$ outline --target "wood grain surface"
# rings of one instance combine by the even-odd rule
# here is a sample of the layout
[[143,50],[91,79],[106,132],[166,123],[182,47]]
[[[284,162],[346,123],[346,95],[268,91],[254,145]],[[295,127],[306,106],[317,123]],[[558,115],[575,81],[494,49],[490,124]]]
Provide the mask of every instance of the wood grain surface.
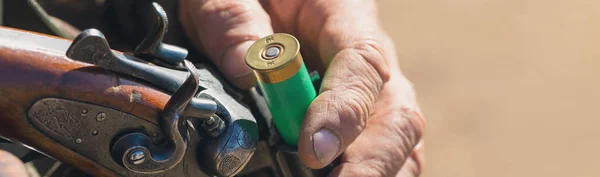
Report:
[[[158,113],[162,110],[168,99],[168,95],[136,81],[95,66],[72,60],[68,58],[59,52],[37,47],[22,47],[17,40],[8,44],[4,38],[0,45],[0,104],[0,136],[15,140],[46,153],[59,160],[71,164],[76,164],[87,172],[96,176],[115,176],[113,172],[102,168],[101,166],[66,148],[54,142],[31,125],[27,119],[27,112],[31,105],[41,98],[55,97],[96,104],[132,114],[156,124]],[[133,95],[137,99],[130,99]]]

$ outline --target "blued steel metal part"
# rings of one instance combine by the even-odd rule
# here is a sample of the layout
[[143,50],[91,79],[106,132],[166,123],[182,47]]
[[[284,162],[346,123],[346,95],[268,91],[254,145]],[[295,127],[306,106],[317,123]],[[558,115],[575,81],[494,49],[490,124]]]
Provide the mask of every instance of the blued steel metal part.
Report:
[[146,155],[144,151],[139,150],[131,152],[128,156],[130,158],[128,159],[130,164],[131,163],[135,165],[143,163],[145,161]]
[[[254,153],[258,139],[258,128],[254,117],[248,108],[242,105],[230,95],[225,92],[224,87],[208,70],[204,69],[196,70],[196,74],[200,76],[201,81],[207,86],[207,89],[201,91],[196,97],[201,97],[214,100],[217,104],[217,110],[215,114],[225,123],[225,129],[215,137],[207,135],[207,132],[200,131],[196,132],[203,138],[197,142],[192,142],[198,145],[194,148],[198,150],[196,157],[199,162],[206,173],[217,176],[231,176],[236,174],[244,168]],[[202,122],[197,119],[193,121],[197,128]],[[189,154],[191,157],[195,154]]]
[[[191,72],[193,65],[189,62],[185,62],[185,66],[190,70],[190,74],[184,83],[170,98],[161,114],[159,125],[163,133],[166,137],[167,144],[163,146],[157,146],[152,143],[152,139],[146,134],[136,132],[124,135],[116,140],[112,148],[112,155],[116,162],[131,170],[140,173],[159,173],[171,169],[181,162],[184,157],[187,148],[187,144],[189,137],[186,122],[186,117],[193,117],[184,115],[187,109],[207,108],[208,109],[193,112],[209,112],[203,117],[197,117],[208,119],[216,112],[216,103],[211,100],[205,100],[208,106],[202,106],[190,107],[189,103],[197,92],[199,81],[198,77]],[[140,152],[149,155],[143,162],[135,163],[131,163],[130,157],[131,153],[135,153]],[[193,116],[195,118],[200,114],[194,114]]]
[[258,40],[249,48],[246,54],[245,59],[248,66],[253,69],[258,81],[258,84],[263,94],[277,128],[283,139],[286,144],[293,146],[297,145],[300,130],[305,113],[309,106],[316,96],[316,91],[306,68],[302,60],[299,42],[292,35],[281,34],[274,34]]
[[[249,110],[225,92],[224,86],[209,69],[203,68],[197,69],[192,69],[194,74],[198,76],[204,89],[195,96],[214,100],[217,104],[217,113],[225,124],[225,130],[216,137],[208,137],[201,131],[190,134],[189,147],[182,163],[167,171],[156,174],[143,174],[133,172],[117,164],[111,157],[109,152],[112,140],[121,135],[134,132],[139,132],[149,136],[161,130],[157,124],[152,123],[155,117],[137,117],[105,107],[115,103],[109,99],[96,103],[92,99],[84,98],[79,98],[75,100],[87,100],[87,103],[71,100],[79,105],[87,106],[86,116],[82,116],[83,111],[72,105],[62,104],[70,112],[59,118],[60,122],[48,122],[48,124],[68,125],[69,121],[82,126],[65,126],[64,129],[73,132],[82,132],[78,130],[87,130],[82,135],[96,137],[91,139],[87,137],[71,139],[51,133],[44,133],[51,131],[48,127],[36,127],[43,135],[35,131],[37,136],[46,136],[57,142],[58,146],[70,149],[74,152],[103,167],[118,174],[125,176],[183,176],[190,174],[202,176],[203,172],[221,176],[234,175],[244,167],[254,152],[258,136],[256,122]],[[64,54],[68,48],[70,41],[47,37],[20,31],[0,28],[0,40],[6,41],[9,46],[21,47],[30,46],[31,50],[42,51],[59,56]],[[117,55],[133,62],[138,61],[133,57],[114,51],[110,51],[108,47],[100,43],[91,43],[86,47],[78,48],[90,51],[89,60],[93,61],[106,55]],[[96,66],[84,65],[75,61],[70,61],[65,57],[60,58],[60,62],[72,63],[90,70],[99,70]],[[184,79],[189,75],[184,72],[162,68],[162,70]],[[131,108],[139,116],[150,116],[155,114],[140,113],[145,109]],[[59,74],[66,68],[63,64],[55,70]],[[104,116],[97,116],[97,112],[92,112],[92,108],[102,111]],[[50,57],[48,63],[55,64],[59,59]],[[156,142],[159,146],[164,140],[164,135],[158,135],[158,139],[163,139]],[[71,45],[72,53],[86,54],[85,52],[75,50]],[[121,78],[123,83],[130,83],[130,77]],[[193,124],[198,128],[201,120],[194,119]],[[91,167],[88,165],[80,168],[89,172]],[[107,73],[111,73],[112,69],[104,67]],[[50,78],[60,77],[49,73]],[[28,46],[28,41],[36,41]],[[70,95],[69,93],[60,93],[60,95]],[[32,59],[41,61],[41,57]],[[147,65],[155,69],[160,67]],[[51,84],[55,81],[43,81]],[[106,95],[115,96],[111,92]],[[135,64],[148,65],[140,62]],[[76,74],[82,71],[72,71]],[[62,105],[57,102],[52,105]],[[129,102],[128,98],[122,102]],[[156,90],[151,87],[147,90]],[[75,99],[71,94],[70,99]],[[100,44],[100,47],[92,45]],[[113,110],[113,114],[107,110]],[[94,127],[100,129],[94,131]],[[64,91],[69,89],[60,88]],[[63,84],[74,84],[68,82]],[[106,131],[112,133],[107,135]],[[39,143],[34,145],[40,147]],[[178,79],[173,77],[168,79]],[[70,163],[77,167],[75,163]],[[209,138],[200,138],[202,136]]]
[[208,136],[216,137],[222,133],[225,128],[225,122],[217,115],[213,115],[210,119],[202,121],[201,126]]
[[217,176],[231,176],[236,174],[241,171],[248,162],[254,153],[258,139],[258,132],[256,120],[252,119],[252,114],[247,108],[243,107],[229,96],[222,92],[218,93],[216,89],[207,89],[198,96],[212,96],[217,102],[218,108],[216,113],[223,121],[225,127],[224,131],[215,137],[208,134],[211,132],[201,131],[197,132],[204,138],[200,141],[201,146],[198,146],[198,150],[202,152],[202,156],[197,157],[201,164],[206,169],[207,173]]
[[[221,176],[227,176],[239,172],[250,158],[254,151],[256,142],[258,138],[256,123],[251,113],[234,99],[226,93],[219,81],[206,69],[200,70],[192,69],[192,72],[200,76],[201,82],[199,84],[202,88],[206,88],[201,92],[208,94],[218,102],[217,114],[225,121],[228,128],[222,133],[216,137],[204,139],[201,152],[211,158],[201,158],[199,159],[210,173]],[[90,63],[99,65],[111,70],[138,77],[165,89],[170,92],[174,92],[174,87],[178,87],[182,83],[181,79],[188,76],[184,73],[178,71],[150,65],[136,61],[133,57],[123,54],[111,51],[106,41],[99,31],[95,30],[86,30],[75,40],[69,49],[68,56]],[[196,101],[191,101],[193,107]]]
[[73,59],[88,63],[97,65],[113,71],[133,76],[146,81],[159,87],[173,94],[183,83],[187,77],[188,73],[186,72],[168,69],[163,67],[155,66],[144,63],[140,60],[132,56],[117,52],[111,50],[106,39],[102,33],[95,29],[89,29],[84,31],[75,38],[67,51],[66,56]]
[[151,61],[154,59],[158,59],[158,60],[172,65],[176,65],[182,62],[186,57],[189,52],[185,49],[175,46],[162,43],[164,37],[167,30],[168,25],[168,21],[166,13],[160,5],[155,2],[150,3],[152,6],[150,12],[150,18],[157,19],[154,28],[149,32],[144,40],[138,46],[135,51],[134,56]]
[[[179,14],[178,1],[168,0],[105,0],[103,15],[108,26],[112,33],[108,33],[104,30],[101,31],[112,35],[107,36],[111,45],[114,49],[129,51],[133,52],[145,37],[155,28],[156,20],[152,15],[152,2],[156,2],[162,6],[168,16],[168,31],[163,38],[163,42],[168,44],[177,46],[188,49],[188,59],[194,62],[202,61],[208,63],[210,60],[205,56],[199,55],[198,51],[193,50],[193,46],[189,43],[188,38],[183,31],[178,18],[176,18]],[[77,24],[78,19],[68,18],[66,13],[63,13],[62,18],[70,20],[73,24]],[[115,43],[126,43],[126,46],[117,46],[112,44]],[[85,25],[85,29],[91,27],[103,27],[96,25]],[[69,13],[71,14],[81,14],[81,10]],[[54,7],[53,10],[58,11],[61,7]],[[90,7],[88,11],[99,8]],[[111,40],[113,38],[118,40]],[[50,8],[48,11],[51,12]],[[97,2],[92,2],[96,4]]]
[[[124,176],[155,176],[136,173],[121,167],[110,158],[110,148],[113,138],[127,132],[137,132],[143,134],[157,134],[152,137],[152,143],[159,144],[164,141],[165,137],[158,126],[129,114],[108,108],[87,103],[56,98],[46,98],[38,101],[28,110],[28,118],[32,125],[58,143],[69,148],[86,157]],[[161,174],[156,174],[156,176],[163,176],[166,174],[176,175],[193,174],[203,175],[201,170],[197,168],[187,168],[183,166],[196,166],[197,162],[194,157],[189,157],[184,160],[184,165],[180,165],[173,169]],[[100,114],[104,114],[108,117],[100,122],[95,117]],[[192,139],[198,141],[198,136],[192,135]],[[192,150],[187,154],[194,154],[198,152]]]
[[[31,124],[39,130],[57,142],[109,168],[116,168],[115,164],[111,159],[106,157],[109,153],[111,139],[124,131],[137,131],[146,132],[150,134],[161,131],[158,127],[144,120],[122,112],[96,105],[74,101],[57,98],[46,98],[38,101],[28,110],[28,118]],[[103,114],[108,115],[106,119],[99,121],[94,117],[99,114]],[[157,137],[153,137],[155,142],[159,141],[165,136],[161,133]],[[97,131],[97,134],[93,134],[92,131]]]

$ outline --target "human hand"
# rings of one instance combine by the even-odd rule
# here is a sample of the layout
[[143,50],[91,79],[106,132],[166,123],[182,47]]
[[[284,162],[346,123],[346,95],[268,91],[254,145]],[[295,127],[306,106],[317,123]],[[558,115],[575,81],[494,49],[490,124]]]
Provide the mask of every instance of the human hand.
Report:
[[310,168],[321,168],[328,164],[343,152],[342,163],[332,172],[331,176],[418,176],[421,170],[422,156],[420,141],[425,122],[416,103],[414,92],[409,82],[402,74],[398,66],[393,44],[379,24],[375,3],[370,1],[316,0],[293,0],[285,1],[263,0],[180,0],[180,19],[188,36],[196,47],[207,54],[230,82],[241,88],[249,88],[255,84],[255,77],[244,61],[244,55],[255,40],[271,34],[275,31],[292,34],[298,38],[302,46],[303,57],[307,65],[325,72],[319,94],[307,111],[297,148],[303,161]]
[[3,150],[0,150],[0,177],[26,177],[28,176],[27,171],[24,165],[19,158],[8,152]]

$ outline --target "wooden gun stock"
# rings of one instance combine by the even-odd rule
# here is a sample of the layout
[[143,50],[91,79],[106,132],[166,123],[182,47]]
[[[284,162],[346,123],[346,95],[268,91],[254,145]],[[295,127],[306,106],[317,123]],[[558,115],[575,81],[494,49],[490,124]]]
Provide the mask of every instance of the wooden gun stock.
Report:
[[21,143],[55,158],[60,161],[73,165],[86,172],[95,176],[118,176],[116,173],[69,149],[54,141],[34,127],[28,119],[28,109],[37,101],[44,98],[59,98],[89,103],[125,112],[144,119],[157,125],[158,116],[168,100],[168,95],[138,80],[108,71],[102,68],[67,58],[64,53],[71,41],[47,36],[0,27],[0,135],[15,142]]

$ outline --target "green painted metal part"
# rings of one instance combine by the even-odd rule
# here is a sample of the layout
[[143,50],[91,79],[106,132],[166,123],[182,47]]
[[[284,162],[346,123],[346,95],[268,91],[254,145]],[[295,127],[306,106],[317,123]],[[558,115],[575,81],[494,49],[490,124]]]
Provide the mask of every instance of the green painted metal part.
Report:
[[267,83],[259,82],[262,91],[272,115],[275,125],[281,137],[287,145],[297,146],[301,126],[306,112],[309,106],[316,97],[316,91],[313,85],[312,81],[304,64],[303,63],[298,72],[290,78],[282,82],[276,83]]

